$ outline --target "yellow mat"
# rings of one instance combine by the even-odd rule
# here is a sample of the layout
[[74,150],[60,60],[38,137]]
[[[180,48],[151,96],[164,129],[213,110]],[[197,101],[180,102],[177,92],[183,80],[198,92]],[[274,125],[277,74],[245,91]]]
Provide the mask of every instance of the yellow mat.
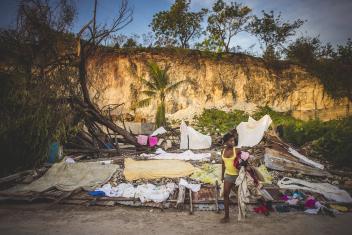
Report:
[[132,159],[129,158],[125,159],[125,164],[124,175],[127,181],[142,179],[151,179],[164,178],[162,177],[169,178],[173,178],[184,177],[189,175],[193,173],[196,169],[191,164],[184,161],[176,160],[154,160],[136,161]]

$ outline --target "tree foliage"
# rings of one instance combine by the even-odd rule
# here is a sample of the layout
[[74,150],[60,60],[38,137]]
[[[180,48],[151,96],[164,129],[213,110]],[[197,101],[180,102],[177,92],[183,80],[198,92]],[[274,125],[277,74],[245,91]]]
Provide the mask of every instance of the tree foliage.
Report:
[[264,58],[270,59],[274,59],[278,57],[279,53],[277,50],[287,41],[288,37],[295,35],[296,30],[302,26],[304,22],[303,20],[299,19],[296,20],[291,23],[288,21],[284,22],[281,17],[281,14],[275,15],[273,11],[268,12],[262,11],[263,15],[261,18],[254,16],[254,18],[250,25],[251,31],[254,35],[258,37],[262,44],[265,48],[264,54]]
[[71,36],[68,32],[75,15],[75,9],[72,3],[64,0],[56,1],[56,9],[52,8],[47,1],[35,0],[22,0],[19,5],[17,27],[12,30],[1,30],[0,35],[0,59],[2,65],[0,69],[0,104],[1,108],[0,117],[0,130],[1,160],[0,175],[4,175],[23,168],[29,168],[41,163],[47,159],[47,154],[51,141],[63,141],[70,130],[75,124],[74,118],[70,113],[70,107],[60,99],[71,89],[74,93],[74,88],[67,87],[67,82],[73,74],[72,67],[66,63],[72,55],[63,48],[70,48],[70,43]]
[[212,12],[208,19],[208,23],[207,30],[209,34],[209,40],[218,48],[217,50],[228,52],[230,51],[230,44],[234,36],[243,31],[247,31],[249,21],[251,18],[250,14],[251,10],[248,6],[244,6],[240,3],[232,2],[230,4],[226,4],[223,0],[217,0],[214,4],[212,8]]
[[156,13],[153,17],[152,23],[150,25],[157,38],[157,44],[164,46],[179,46],[183,48],[188,48],[191,39],[197,38],[201,35],[202,31],[201,23],[207,11],[205,8],[198,12],[189,12],[190,0],[175,0],[175,2],[168,11],[163,11]]

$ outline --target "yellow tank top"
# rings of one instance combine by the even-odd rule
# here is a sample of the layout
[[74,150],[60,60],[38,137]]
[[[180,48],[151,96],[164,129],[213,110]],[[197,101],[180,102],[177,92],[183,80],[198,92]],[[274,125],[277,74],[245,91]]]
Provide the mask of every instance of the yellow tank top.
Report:
[[224,155],[224,150],[222,154],[222,159],[224,163],[225,167],[225,174],[230,175],[238,175],[238,171],[235,167],[234,165],[234,161],[236,156],[236,152],[234,147],[233,150],[233,152],[234,156],[230,158],[225,158]]

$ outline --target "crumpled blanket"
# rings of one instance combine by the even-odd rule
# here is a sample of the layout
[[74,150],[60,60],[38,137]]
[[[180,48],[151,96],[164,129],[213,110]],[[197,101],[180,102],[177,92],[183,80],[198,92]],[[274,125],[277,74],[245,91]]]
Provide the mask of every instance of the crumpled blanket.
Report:
[[328,183],[313,183],[299,179],[285,177],[279,181],[277,185],[282,189],[303,190],[317,193],[322,194],[325,198],[339,202],[350,203],[352,202],[352,197],[344,190],[342,190],[335,186]]
[[156,160],[136,161],[128,157],[125,161],[125,165],[124,174],[125,178],[129,181],[140,179],[156,179],[165,177],[168,178],[176,178],[189,176],[191,174],[195,171],[195,167],[191,164],[187,162],[178,160]]
[[119,166],[114,164],[103,164],[100,162],[87,162],[67,163],[63,160],[62,162],[54,164],[43,176],[29,184],[25,185],[17,185],[3,192],[9,193],[30,192],[42,192],[50,188],[54,187],[60,190],[65,191],[72,191],[78,188],[82,188],[88,191],[92,190],[102,184],[106,183],[119,168]]
[[253,179],[248,171],[246,171],[246,168],[242,166],[240,169],[239,174],[237,178],[235,183],[238,188],[238,192],[237,196],[238,202],[238,221],[242,220],[246,217],[246,213],[248,210],[246,203],[249,203],[250,198],[252,197],[257,198],[262,197],[262,193],[261,193],[260,189],[262,185],[261,184],[255,185],[254,179]]
[[176,188],[176,184],[172,183],[168,183],[165,185],[158,186],[151,184],[142,184],[135,187],[131,184],[122,183],[113,188],[109,182],[100,188],[95,189],[95,191],[103,191],[107,197],[113,197],[137,198],[139,198],[142,203],[146,202],[151,201],[158,203],[165,201],[169,198],[170,194],[172,194]]
[[184,160],[205,161],[209,161],[211,156],[211,153],[194,153],[190,150],[188,150],[182,153],[170,153],[163,150],[159,148],[160,149],[157,149],[155,154],[141,154],[141,156],[151,158],[149,159],[168,160]]

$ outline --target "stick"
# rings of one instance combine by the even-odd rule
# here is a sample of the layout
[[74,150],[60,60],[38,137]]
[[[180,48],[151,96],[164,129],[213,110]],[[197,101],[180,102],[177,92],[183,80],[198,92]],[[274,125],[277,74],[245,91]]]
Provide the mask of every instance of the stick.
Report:
[[193,209],[192,196],[192,192],[190,188],[189,190],[190,204],[190,214],[193,215]]

